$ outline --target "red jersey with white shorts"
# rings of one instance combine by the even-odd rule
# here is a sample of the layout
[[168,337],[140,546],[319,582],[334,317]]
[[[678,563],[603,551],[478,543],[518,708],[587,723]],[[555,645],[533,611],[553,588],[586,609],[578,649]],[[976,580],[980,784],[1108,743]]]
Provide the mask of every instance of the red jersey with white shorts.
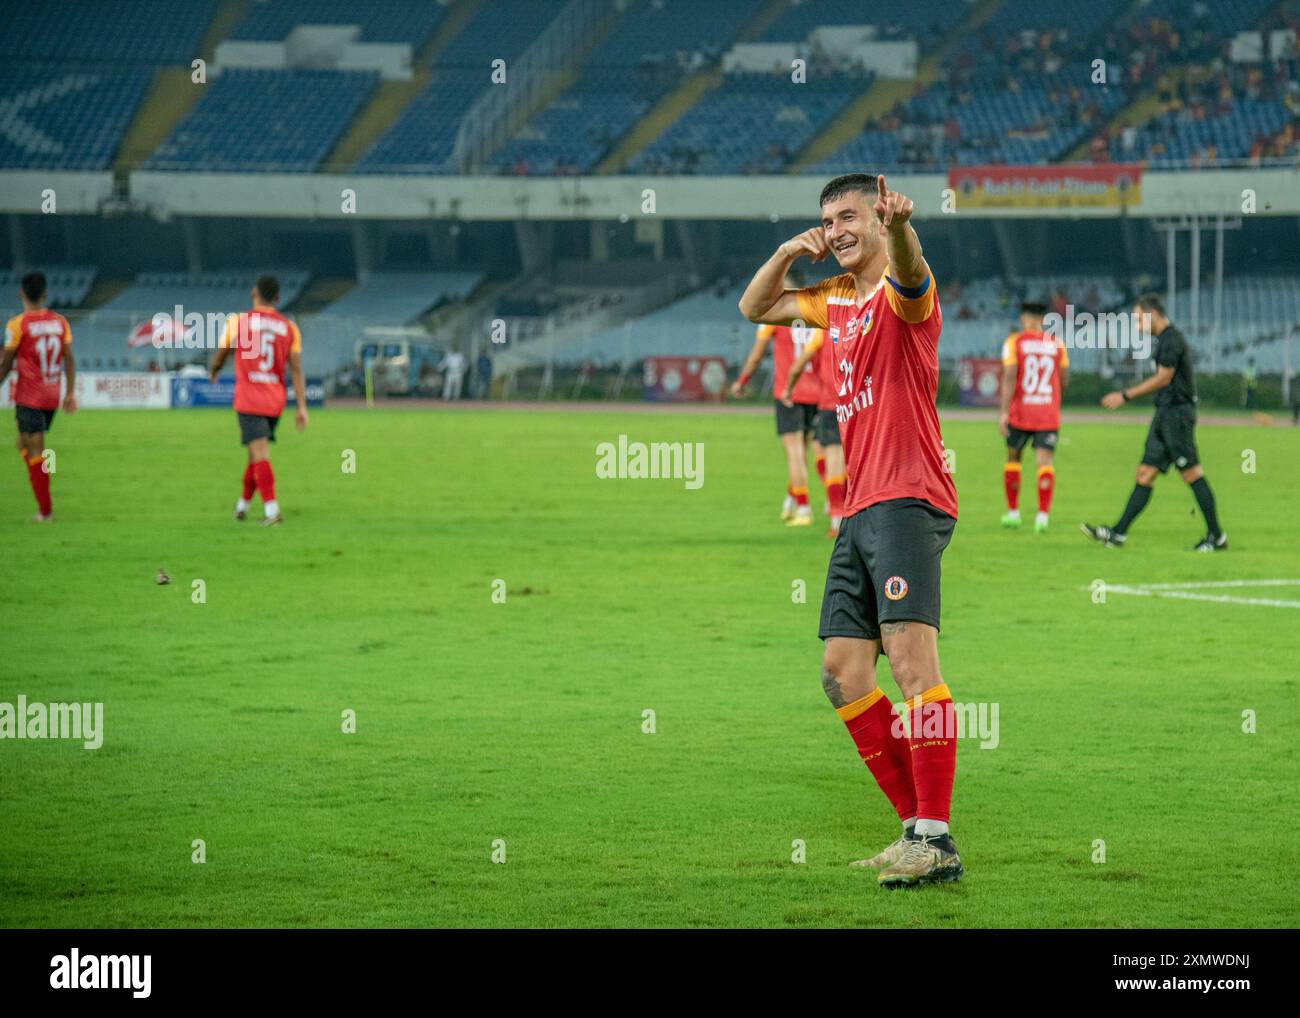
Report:
[[13,317],[6,325],[5,350],[17,350],[15,358],[17,381],[14,396],[15,404],[35,409],[56,410],[60,404],[64,349],[72,343],[71,331],[66,318],[48,309],[39,309]]
[[1058,431],[1060,423],[1061,389],[1059,382],[1060,369],[1069,366],[1068,353],[1060,338],[1035,330],[1011,334],[1003,344],[1002,365],[1016,368],[1015,383],[1009,407],[1009,426],[1022,431]]
[[[817,330],[801,326],[782,326],[760,325],[757,331],[757,338],[772,337],[774,366],[773,390],[775,398],[780,399],[784,394],[790,370],[808,342],[815,338]],[[792,397],[794,403],[812,405],[818,402],[820,387],[817,377],[810,362],[805,368],[796,383]]]
[[290,352],[301,352],[301,334],[297,325],[272,308],[256,307],[228,319],[221,341],[221,347],[233,349],[236,376],[234,402],[235,412],[268,417],[278,417],[283,411],[287,398],[284,380]]
[[919,498],[955,519],[957,515],[956,491],[947,463],[935,405],[938,380],[938,341],[943,319],[932,274],[917,288],[905,288],[888,277],[888,269],[862,303],[858,305],[853,274],[845,273],[796,291],[800,314],[807,323],[829,330],[836,413],[849,476],[844,512],[846,518],[874,504],[897,498]]

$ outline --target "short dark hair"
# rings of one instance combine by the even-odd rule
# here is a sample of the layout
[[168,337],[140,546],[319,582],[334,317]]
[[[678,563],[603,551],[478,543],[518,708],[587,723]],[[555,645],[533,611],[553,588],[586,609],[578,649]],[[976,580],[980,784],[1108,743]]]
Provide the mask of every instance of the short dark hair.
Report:
[[1148,292],[1139,296],[1135,301],[1135,306],[1147,311],[1155,312],[1159,314],[1163,317],[1167,317],[1164,307],[1162,298],[1157,294],[1153,292]]
[[859,192],[870,195],[877,192],[877,175],[865,173],[851,173],[835,177],[827,183],[821,192],[819,204],[823,206],[827,203],[838,199],[851,192]]
[[1038,316],[1046,316],[1048,309],[1048,305],[1045,301],[1030,300],[1026,300],[1022,302],[1020,310],[1023,313]]
[[269,304],[274,304],[279,300],[280,286],[278,279],[274,275],[265,274],[258,278],[255,285],[258,295]]
[[32,271],[23,276],[20,283],[21,291],[28,301],[35,303],[40,301],[45,297],[47,290],[47,283],[45,275],[39,271]]

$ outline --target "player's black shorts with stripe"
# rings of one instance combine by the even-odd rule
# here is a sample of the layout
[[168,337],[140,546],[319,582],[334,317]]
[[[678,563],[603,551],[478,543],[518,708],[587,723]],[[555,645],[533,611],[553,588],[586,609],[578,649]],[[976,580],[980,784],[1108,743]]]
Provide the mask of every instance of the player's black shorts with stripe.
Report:
[[1058,440],[1058,432],[1054,430],[1050,431],[1028,431],[1009,426],[1007,441],[1007,448],[1018,453],[1024,448],[1026,444],[1032,441],[1032,448],[1041,449],[1055,450]]
[[841,445],[836,411],[823,409],[818,411],[814,439],[823,446]]
[[17,429],[20,433],[31,434],[49,432],[56,413],[56,409],[45,409],[16,405],[16,415]]
[[800,432],[810,434],[814,432],[818,410],[816,406],[812,404],[796,403],[789,408],[779,400],[775,400],[776,418],[776,427],[778,436]]
[[915,620],[940,628],[940,563],[957,521],[920,498],[900,498],[877,503],[843,520],[831,555],[821,610],[819,637],[881,638],[881,622]]
[[274,443],[276,429],[278,425],[279,416],[272,417],[241,413],[237,413],[241,436],[241,444],[246,445],[255,440],[266,438]]
[[1164,473],[1172,464],[1180,470],[1195,466],[1200,462],[1195,440],[1196,410],[1194,404],[1180,404],[1172,406],[1158,408],[1152,420],[1146,439],[1142,463],[1156,468],[1159,472]]

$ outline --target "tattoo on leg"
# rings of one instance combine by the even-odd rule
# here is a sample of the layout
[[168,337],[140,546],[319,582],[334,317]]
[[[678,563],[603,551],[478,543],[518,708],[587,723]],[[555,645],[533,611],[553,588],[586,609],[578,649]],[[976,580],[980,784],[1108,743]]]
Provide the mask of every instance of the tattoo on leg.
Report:
[[881,623],[881,631],[883,635],[890,636],[898,635],[904,632],[909,627],[909,622],[904,621],[898,622],[887,622]]
[[822,682],[823,688],[832,705],[836,708],[844,706],[846,702],[842,689],[835,675],[823,666],[822,675]]

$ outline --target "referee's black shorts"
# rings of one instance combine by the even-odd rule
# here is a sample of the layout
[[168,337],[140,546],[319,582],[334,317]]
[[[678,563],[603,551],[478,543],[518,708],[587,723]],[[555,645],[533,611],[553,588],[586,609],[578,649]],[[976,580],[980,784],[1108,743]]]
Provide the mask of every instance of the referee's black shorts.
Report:
[[956,520],[922,499],[901,497],[872,505],[843,520],[830,559],[822,604],[819,635],[822,639],[837,636],[879,640],[881,622],[914,621],[940,627],[940,559],[950,540]]
[[1181,471],[1200,464],[1195,439],[1196,409],[1194,405],[1186,404],[1159,408],[1153,417],[1146,439],[1142,460],[1142,464],[1154,467],[1162,474],[1172,465]]

